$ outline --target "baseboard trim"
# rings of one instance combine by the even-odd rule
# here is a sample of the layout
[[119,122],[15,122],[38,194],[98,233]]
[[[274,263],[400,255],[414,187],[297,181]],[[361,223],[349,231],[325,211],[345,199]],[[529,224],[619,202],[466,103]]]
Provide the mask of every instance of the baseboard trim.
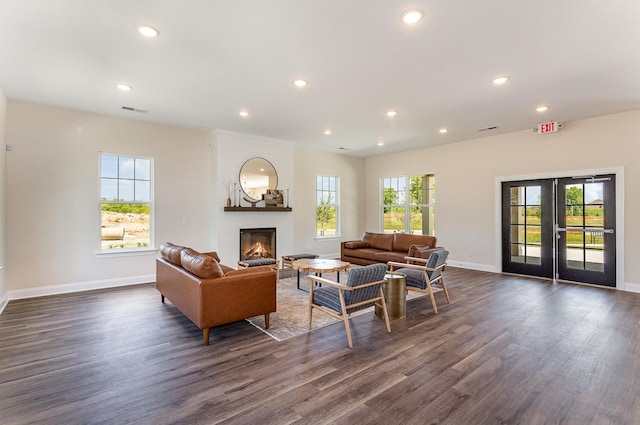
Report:
[[154,282],[156,277],[154,273],[150,275],[145,275],[121,278],[100,280],[59,285],[46,286],[40,287],[9,291],[7,295],[7,302],[13,300],[30,298],[68,293],[110,288]]
[[619,289],[630,292],[640,293],[640,285],[639,283],[625,282],[624,287]]
[[3,297],[0,300],[0,315],[3,312],[9,301],[9,294],[7,293],[5,293]]
[[482,264],[451,260],[447,260],[446,264],[450,266],[474,270],[490,272],[497,273],[502,272],[494,266],[486,265]]

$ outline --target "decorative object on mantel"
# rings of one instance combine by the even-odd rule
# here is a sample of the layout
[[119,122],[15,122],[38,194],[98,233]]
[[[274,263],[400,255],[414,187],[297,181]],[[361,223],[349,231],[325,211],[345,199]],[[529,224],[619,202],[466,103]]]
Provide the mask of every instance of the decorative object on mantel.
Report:
[[247,207],[240,206],[238,207],[224,207],[224,212],[293,212],[291,207]]
[[[231,207],[232,206],[232,202],[231,195],[233,194],[235,198],[235,189],[232,189],[232,183],[233,182],[226,180],[228,179],[223,179],[223,187],[224,187],[226,191],[228,196],[226,201],[226,205],[227,207]],[[233,183],[234,187],[236,183]]]
[[257,200],[254,200],[246,196],[242,198],[247,202],[251,204],[251,208],[256,208],[256,205],[261,201]]
[[233,202],[233,206],[239,206],[239,198],[236,203],[236,195],[238,192],[237,188],[237,184],[238,183],[234,182],[233,197],[234,195]]
[[[234,199],[231,206],[228,201],[226,208],[225,206],[223,211],[230,212],[291,212],[292,208],[289,205],[289,189],[287,189],[287,199],[285,208],[284,191],[277,189],[278,177],[274,166],[267,159],[256,157],[248,159],[242,166],[239,175],[239,188],[236,187],[236,183],[233,184]],[[264,207],[259,207],[258,204],[263,201],[265,202]],[[243,201],[251,205],[249,206],[243,206]],[[236,188],[237,190],[237,203],[236,200]]]

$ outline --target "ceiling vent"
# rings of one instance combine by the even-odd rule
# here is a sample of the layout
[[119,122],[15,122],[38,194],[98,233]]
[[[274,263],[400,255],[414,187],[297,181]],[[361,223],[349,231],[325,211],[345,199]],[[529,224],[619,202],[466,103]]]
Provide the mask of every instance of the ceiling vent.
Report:
[[148,113],[148,111],[146,110],[139,109],[131,107],[126,106],[122,106],[123,111],[124,110],[136,112],[143,113]]
[[498,128],[497,126],[492,126],[490,127],[483,128],[481,129],[476,130],[480,132],[494,130]]

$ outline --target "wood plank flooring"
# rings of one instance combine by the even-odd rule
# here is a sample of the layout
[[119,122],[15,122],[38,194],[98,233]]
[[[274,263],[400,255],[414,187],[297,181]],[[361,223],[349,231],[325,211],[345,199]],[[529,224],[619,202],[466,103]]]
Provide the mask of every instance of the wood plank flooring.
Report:
[[408,301],[406,318],[392,321],[392,334],[374,314],[352,318],[353,350],[348,349],[343,325],[337,324],[279,343],[244,321],[211,329],[211,346],[203,347],[201,332],[169,303],[163,305],[153,284],[16,301],[11,301],[0,318],[0,424],[462,424],[566,424],[595,425],[640,423],[640,295],[590,287],[447,267],[445,274],[453,303],[447,305],[442,294],[437,294],[439,315],[433,313],[426,298]]

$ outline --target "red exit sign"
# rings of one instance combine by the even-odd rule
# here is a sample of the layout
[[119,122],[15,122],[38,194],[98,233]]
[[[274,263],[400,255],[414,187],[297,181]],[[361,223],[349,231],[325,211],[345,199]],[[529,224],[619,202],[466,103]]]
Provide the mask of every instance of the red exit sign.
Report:
[[543,134],[557,132],[559,128],[559,123],[555,121],[550,121],[552,122],[547,122],[539,124],[538,127],[538,132],[539,134]]

